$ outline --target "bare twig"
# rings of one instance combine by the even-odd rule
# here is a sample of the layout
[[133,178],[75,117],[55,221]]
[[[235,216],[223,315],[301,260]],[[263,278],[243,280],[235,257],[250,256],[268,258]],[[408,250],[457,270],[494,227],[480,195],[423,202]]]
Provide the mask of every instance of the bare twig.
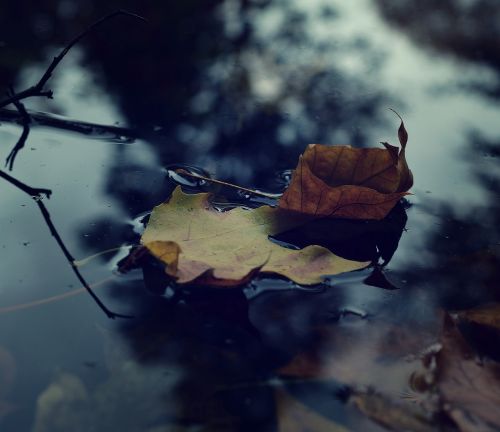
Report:
[[[46,126],[78,133],[86,135],[93,135],[97,136],[106,134],[118,137],[127,137],[130,141],[136,138],[144,138],[149,136],[147,132],[143,132],[125,127],[87,122],[64,117],[49,113],[27,110],[32,122],[38,125]],[[22,121],[20,114],[17,110],[6,108],[0,109],[0,121],[11,122],[15,122]],[[122,142],[126,144],[127,140]]]
[[25,90],[10,96],[5,100],[0,102],[0,108],[29,97],[41,97],[53,98],[53,93],[51,90],[45,91],[44,87],[51,77],[53,72],[72,47],[93,30],[104,22],[117,16],[123,15],[132,17],[139,20],[146,21],[143,17],[124,10],[118,10],[101,18],[78,35],[72,39],[64,49],[56,56],[54,58],[37,84],[34,85]]
[[44,194],[48,199],[52,193],[51,189],[38,188],[34,188],[29,186],[13,177],[1,170],[0,171],[0,176],[13,185],[22,191],[29,195],[34,199],[43,199]]
[[115,313],[109,310],[93,291],[81,274],[75,262],[75,260],[65,245],[60,236],[52,221],[49,213],[43,201],[43,194],[48,198],[50,197],[51,191],[47,189],[35,188],[29,186],[0,170],[0,176],[13,185],[30,196],[36,203],[52,235],[55,239],[77,278],[100,308],[103,310],[108,317],[113,319],[118,317],[123,318],[132,318],[129,316]]
[[[17,155],[19,151],[23,148],[28,137],[30,131],[30,127],[31,119],[23,103],[19,100],[15,100],[13,103],[19,113],[23,127],[23,131],[16,144],[11,151],[7,157],[5,162],[5,166],[8,167],[9,171],[12,171],[14,162]],[[11,86],[8,93],[9,96],[14,96],[15,94],[14,90]]]

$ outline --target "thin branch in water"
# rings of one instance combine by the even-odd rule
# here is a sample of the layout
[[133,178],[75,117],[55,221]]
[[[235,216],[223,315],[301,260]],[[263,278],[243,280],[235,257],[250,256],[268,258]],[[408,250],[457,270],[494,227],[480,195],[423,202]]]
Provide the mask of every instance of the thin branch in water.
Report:
[[[11,171],[12,171],[15,159],[18,153],[24,146],[29,135],[30,129],[31,118],[26,109],[23,103],[19,100],[15,100],[13,103],[18,111],[21,119],[21,123],[23,127],[23,131],[16,144],[11,151],[7,157],[5,161],[5,166]],[[9,96],[14,96],[15,94],[14,90],[11,86],[8,93]]]
[[[124,127],[87,122],[64,117],[49,113],[28,110],[28,113],[33,122],[39,125],[51,127],[87,135],[91,135],[97,138],[119,137],[120,136],[128,138],[130,141],[137,138],[147,138],[149,133]],[[18,111],[3,107],[0,111],[0,121],[15,122],[22,120]],[[125,141],[119,143],[127,145]]]
[[142,21],[146,21],[146,19],[136,14],[123,10],[118,10],[101,18],[71,40],[65,48],[56,56],[54,58],[38,82],[33,86],[25,90],[10,96],[5,100],[0,102],[0,108],[29,97],[43,97],[52,98],[54,93],[50,90],[44,91],[44,87],[51,77],[56,68],[73,46],[98,26],[107,21],[115,17],[122,15],[131,17]]
[[110,311],[93,291],[81,274],[77,266],[73,257],[65,245],[60,236],[52,221],[49,213],[43,201],[43,195],[50,197],[51,191],[47,189],[33,188],[23,183],[0,170],[0,176],[10,183],[29,195],[36,203],[48,227],[50,232],[55,239],[77,278],[100,308],[101,308],[108,317],[113,319],[118,317],[123,318],[131,318],[131,316],[119,314]]
[[43,199],[43,195],[50,199],[52,192],[50,189],[38,188],[34,188],[29,186],[13,177],[1,170],[0,171],[0,177],[2,178],[30,196],[32,199],[39,200]]
[[250,194],[267,198],[276,199],[280,194],[275,194],[258,191],[236,185],[226,182],[214,179],[197,174],[189,172],[183,169],[175,170],[178,174],[209,182],[236,189],[246,192]]

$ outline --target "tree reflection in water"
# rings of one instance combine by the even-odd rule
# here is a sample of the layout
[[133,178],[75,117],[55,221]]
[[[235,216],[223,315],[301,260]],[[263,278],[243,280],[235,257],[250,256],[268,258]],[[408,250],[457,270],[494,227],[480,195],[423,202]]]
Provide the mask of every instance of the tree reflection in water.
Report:
[[[6,5],[0,23],[5,31],[0,82],[15,82],[20,67],[46,61],[46,47],[63,44],[79,29],[114,8],[127,8],[149,18],[149,27],[138,28],[115,22],[81,43],[83,70],[92,70],[104,93],[111,95],[130,127],[139,130],[158,158],[158,167],[146,169],[124,145],[114,147],[105,187],[108,195],[132,218],[164,199],[169,193],[159,166],[182,162],[202,166],[216,176],[243,185],[277,190],[276,171],[292,167],[307,142],[366,144],[372,130],[383,122],[381,112],[397,102],[378,81],[379,70],[384,63],[383,53],[366,38],[335,41],[323,36],[322,29],[341,24],[343,16],[333,7],[302,8],[297,2],[233,1],[148,2],[137,6],[134,1],[79,4],[67,1],[39,2],[24,0]],[[272,430],[274,423],[274,391],[268,380],[276,369],[313,343],[326,348],[329,340],[316,342],[317,328],[335,328],[349,293],[356,293],[370,312],[398,318],[413,306],[412,290],[435,296],[437,305],[453,308],[466,307],[500,297],[496,285],[498,278],[498,177],[488,159],[498,157],[498,142],[477,132],[471,135],[471,149],[464,155],[477,172],[476,179],[488,195],[483,206],[464,210],[428,199],[420,208],[439,217],[440,223],[424,243],[429,260],[418,268],[412,264],[399,267],[395,279],[406,280],[408,288],[390,297],[386,291],[341,280],[338,285],[317,294],[295,291],[252,298],[252,286],[247,291],[217,292],[194,290],[175,294],[168,288],[165,297],[146,295],[142,278],[112,287],[115,296],[131,304],[138,320],[120,324],[120,342],[104,338],[107,349],[123,342],[126,347],[95,394],[93,409],[101,402],[100,425],[113,426],[113,412],[136,413],[142,427],[172,424],[182,427],[213,424],[213,430]],[[499,77],[498,49],[492,46],[496,10],[492,1],[470,2],[467,10],[464,2],[375,1],[382,15],[416,40],[443,54],[452,53],[462,59],[487,65]],[[81,241],[96,251],[134,240],[130,231],[113,220],[96,218],[91,235]],[[367,321],[362,313],[343,322],[350,330],[363,332]],[[345,253],[363,253],[371,259],[380,252],[374,241]],[[175,373],[175,379],[162,389],[154,386],[159,373]],[[476,83],[489,96],[498,97],[498,82]],[[282,281],[258,282],[255,288],[285,289],[290,287]],[[342,412],[330,396],[318,397],[330,413]],[[47,111],[65,113],[57,99],[44,104]],[[138,402],[155,400],[149,412]],[[356,421],[357,431],[373,427]]]

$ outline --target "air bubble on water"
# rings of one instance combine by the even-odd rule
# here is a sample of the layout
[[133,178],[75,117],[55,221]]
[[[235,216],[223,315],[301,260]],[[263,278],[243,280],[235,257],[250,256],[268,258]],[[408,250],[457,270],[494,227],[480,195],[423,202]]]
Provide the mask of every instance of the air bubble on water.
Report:
[[246,199],[250,199],[252,196],[252,194],[247,191],[239,190],[238,189],[237,193],[239,197]]
[[178,171],[182,170],[195,175],[200,175],[204,177],[210,177],[210,175],[202,169],[188,165],[177,164],[179,165],[170,165],[165,167],[166,173],[168,178],[175,183],[180,185],[194,188],[203,186],[207,184],[206,180],[194,178],[184,175]]
[[140,235],[144,232],[145,228],[146,222],[151,213],[151,211],[147,211],[139,214],[134,218],[127,221],[128,224],[132,226],[133,232]]
[[352,315],[357,316],[363,319],[367,318],[368,317],[368,313],[364,310],[360,308],[349,306],[345,307],[340,310],[340,314],[344,317],[348,315]]

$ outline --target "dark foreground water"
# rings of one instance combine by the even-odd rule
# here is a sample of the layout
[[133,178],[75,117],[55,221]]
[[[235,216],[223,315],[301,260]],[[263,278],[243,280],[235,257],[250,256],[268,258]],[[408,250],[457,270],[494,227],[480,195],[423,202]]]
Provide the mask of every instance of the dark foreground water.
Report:
[[[201,288],[182,292],[153,281],[139,269],[121,277],[113,270],[126,253],[125,247],[82,263],[81,271],[111,310],[136,316],[133,320],[109,320],[82,289],[44,223],[35,202],[8,183],[0,180],[0,430],[5,431],[274,431],[299,430],[297,412],[313,430],[384,430],[341,400],[343,386],[370,386],[394,399],[415,398],[409,379],[419,362],[416,355],[438,339],[441,311],[466,308],[498,299],[499,239],[500,55],[492,41],[499,39],[496,1],[455,2],[397,1],[257,1],[123,2],[13,2],[2,0],[0,16],[0,85],[23,89],[37,81],[57,49],[98,17],[122,6],[148,17],[147,25],[122,16],[91,34],[66,57],[49,83],[55,94],[54,100],[29,99],[26,108],[50,114],[35,121],[11,174],[29,185],[53,189],[52,199],[44,201],[69,250],[80,260],[99,252],[138,243],[141,216],[167,197],[173,186],[163,167],[183,163],[202,168],[215,177],[249,187],[278,192],[283,189],[284,170],[292,168],[308,143],[333,143],[375,147],[379,141],[396,142],[397,119],[387,108],[394,108],[403,116],[410,135],[407,157],[415,178],[413,193],[388,226],[380,225],[365,231],[340,224],[334,229],[348,234],[335,251],[353,259],[391,258],[381,275],[369,269],[332,278],[323,286],[306,289],[278,279],[259,279],[242,289],[215,291]],[[6,157],[23,130],[5,111],[0,113],[0,152]],[[66,120],[62,129],[59,118],[102,124],[117,128],[83,128]],[[303,367],[304,358],[315,360]]]

